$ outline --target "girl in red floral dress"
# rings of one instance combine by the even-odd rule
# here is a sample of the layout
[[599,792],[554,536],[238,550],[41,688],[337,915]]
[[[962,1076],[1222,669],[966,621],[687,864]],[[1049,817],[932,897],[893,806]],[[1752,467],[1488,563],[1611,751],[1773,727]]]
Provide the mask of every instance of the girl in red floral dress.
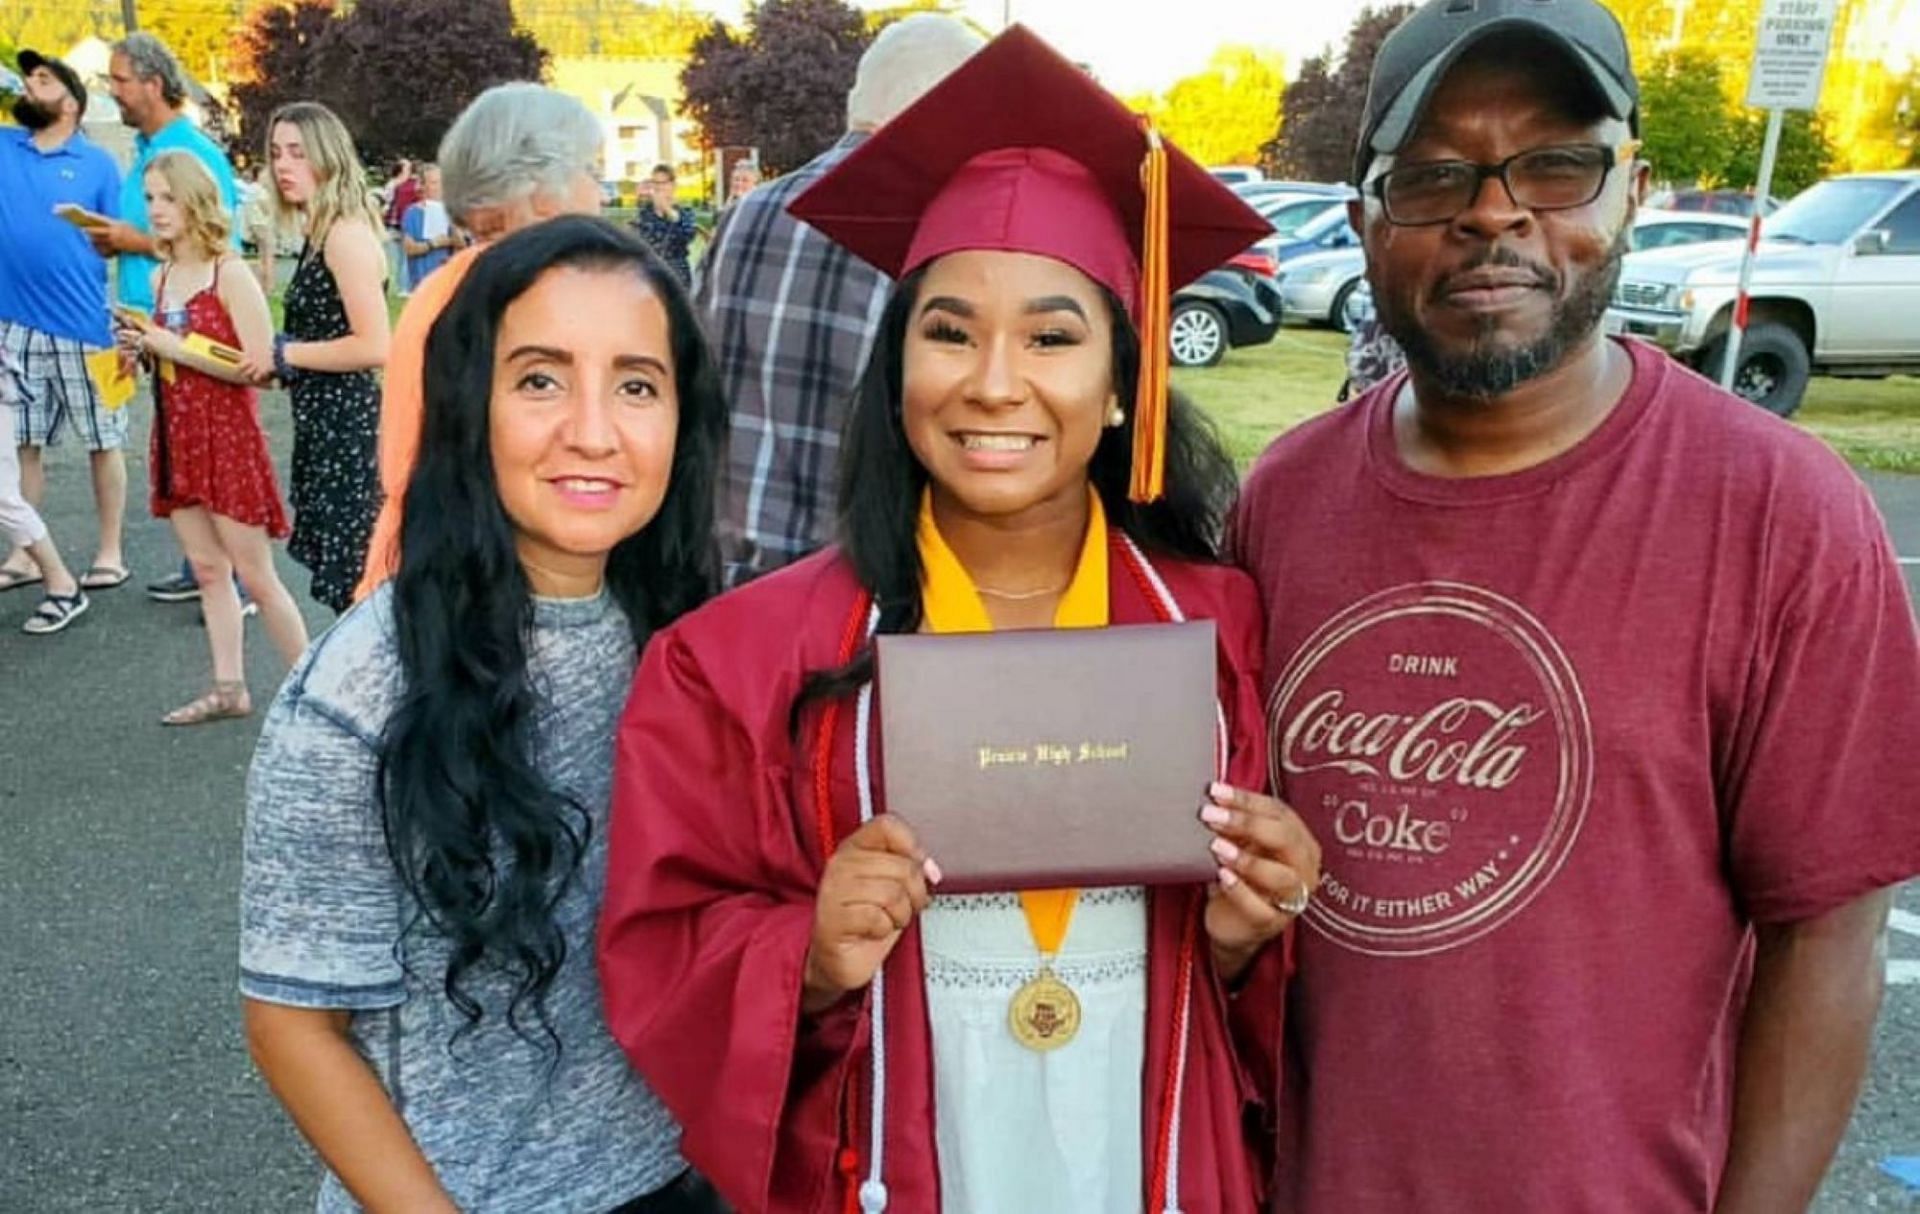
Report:
[[156,415],[150,457],[152,514],[169,519],[200,585],[213,669],[208,691],[162,718],[167,725],[189,725],[247,715],[252,708],[244,675],[242,609],[234,583],[236,573],[259,607],[265,629],[282,658],[291,665],[306,647],[307,633],[298,607],[274,570],[271,540],[286,538],[290,529],[259,417],[256,390],[243,369],[246,359],[270,357],[272,326],[267,300],[242,260],[230,254],[230,225],[213,178],[194,156],[173,150],[155,157],[143,181],[153,233],[164,260],[156,273],[156,317],[122,314],[123,341],[154,359]]

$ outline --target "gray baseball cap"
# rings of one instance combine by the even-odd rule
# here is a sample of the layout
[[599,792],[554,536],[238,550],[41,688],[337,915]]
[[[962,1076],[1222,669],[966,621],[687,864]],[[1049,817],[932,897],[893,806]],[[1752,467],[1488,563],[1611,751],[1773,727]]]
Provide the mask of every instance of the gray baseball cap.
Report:
[[1638,132],[1638,91],[1625,35],[1616,17],[1596,0],[1427,0],[1383,41],[1373,65],[1352,180],[1359,185],[1376,154],[1395,152],[1414,131],[1434,90],[1461,55],[1485,38],[1501,34],[1525,34],[1557,47],[1582,73],[1611,116],[1627,121]]

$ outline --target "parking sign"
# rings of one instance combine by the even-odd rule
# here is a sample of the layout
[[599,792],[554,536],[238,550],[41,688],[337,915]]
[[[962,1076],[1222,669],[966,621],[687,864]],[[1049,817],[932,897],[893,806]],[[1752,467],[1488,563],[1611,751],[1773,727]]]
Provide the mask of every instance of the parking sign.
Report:
[[1817,107],[1833,29],[1838,0],[1764,0],[1745,104],[1753,108],[1811,110]]

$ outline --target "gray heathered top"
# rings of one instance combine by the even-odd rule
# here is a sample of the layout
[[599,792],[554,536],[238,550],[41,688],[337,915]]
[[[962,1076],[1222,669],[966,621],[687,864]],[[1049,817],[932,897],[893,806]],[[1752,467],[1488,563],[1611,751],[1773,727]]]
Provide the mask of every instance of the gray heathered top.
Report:
[[[464,1211],[604,1211],[665,1184],[686,1167],[677,1153],[678,1131],[660,1102],[633,1072],[606,1028],[594,963],[594,931],[605,880],[607,822],[615,728],[637,661],[626,619],[609,598],[537,601],[529,662],[544,702],[536,731],[541,771],[593,815],[592,841],[582,872],[556,911],[569,954],[548,995],[548,1012],[564,1046],[557,1063],[508,1029],[503,1014],[512,986],[497,975],[468,977],[488,1014],[478,1029],[449,1045],[462,1018],[442,993],[448,947],[430,928],[402,937],[412,906],[387,855],[373,792],[376,745],[400,691],[390,591],[384,587],[325,633],[293,671],[268,713],[249,776],[241,909],[241,990],[247,997],[280,1005],[350,1010],[352,1039],[379,1075],[448,1192]],[[358,1208],[330,1173],[319,1194],[318,1209],[329,1214]]]

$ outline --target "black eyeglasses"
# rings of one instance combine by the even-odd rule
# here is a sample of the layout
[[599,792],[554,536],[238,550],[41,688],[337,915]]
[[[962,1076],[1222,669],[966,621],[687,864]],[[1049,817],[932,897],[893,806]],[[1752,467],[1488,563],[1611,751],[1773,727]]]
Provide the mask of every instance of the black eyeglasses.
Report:
[[1629,141],[1618,148],[1596,144],[1557,145],[1527,150],[1492,165],[1452,159],[1394,167],[1366,183],[1364,189],[1382,202],[1388,221],[1398,226],[1423,226],[1451,222],[1472,205],[1487,178],[1497,178],[1515,205],[1540,212],[1582,207],[1599,197],[1609,173],[1617,164],[1630,163],[1640,147],[1639,141]]

